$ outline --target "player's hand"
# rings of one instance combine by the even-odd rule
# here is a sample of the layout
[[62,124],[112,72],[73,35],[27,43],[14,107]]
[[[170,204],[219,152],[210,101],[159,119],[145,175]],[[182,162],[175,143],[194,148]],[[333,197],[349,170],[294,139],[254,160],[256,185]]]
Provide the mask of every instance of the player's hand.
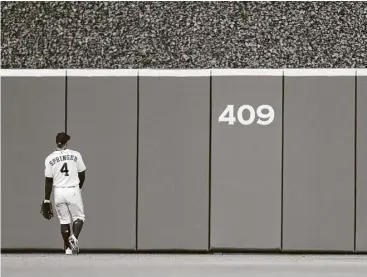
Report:
[[51,202],[48,200],[44,200],[41,205],[41,209],[40,213],[42,214],[45,219],[50,220],[53,216],[53,211]]

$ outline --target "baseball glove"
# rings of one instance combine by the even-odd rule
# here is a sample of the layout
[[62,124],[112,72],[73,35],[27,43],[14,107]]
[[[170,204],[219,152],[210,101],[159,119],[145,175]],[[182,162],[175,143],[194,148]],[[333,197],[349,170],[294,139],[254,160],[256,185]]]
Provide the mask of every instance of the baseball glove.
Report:
[[53,216],[53,211],[51,202],[47,202],[43,201],[41,205],[41,209],[40,213],[42,214],[45,219],[50,220]]

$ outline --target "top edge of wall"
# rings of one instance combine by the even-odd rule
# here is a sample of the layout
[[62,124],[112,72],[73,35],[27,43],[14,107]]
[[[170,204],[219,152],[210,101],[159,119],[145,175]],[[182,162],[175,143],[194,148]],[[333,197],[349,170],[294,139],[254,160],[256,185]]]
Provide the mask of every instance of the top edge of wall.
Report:
[[100,76],[129,76],[166,77],[187,77],[194,76],[203,77],[212,75],[213,76],[279,76],[283,75],[288,76],[367,76],[367,69],[339,69],[325,68],[311,69],[307,68],[295,69],[261,69],[256,68],[252,69],[188,69],[184,70],[176,69],[0,69],[0,75],[5,77],[10,76],[38,77],[67,76],[95,77]]
[[321,68],[323,69],[284,69],[284,75],[287,76],[355,76],[356,74],[357,69],[345,69],[341,68],[333,69]]
[[283,69],[212,69],[211,72],[212,76],[282,76],[283,74]]
[[200,77],[210,76],[211,69],[189,69],[185,70],[173,69],[142,69],[140,70],[139,71],[139,76],[152,77],[191,77],[195,76]]
[[111,77],[112,77],[134,76],[134,77],[138,76],[138,69],[68,69],[67,72],[67,76],[76,77],[104,77],[102,76]]
[[357,76],[367,76],[367,69],[357,69]]
[[20,76],[27,77],[55,77],[60,76],[65,77],[66,75],[66,70],[60,69],[1,69],[0,71],[0,75],[6,77],[22,77]]

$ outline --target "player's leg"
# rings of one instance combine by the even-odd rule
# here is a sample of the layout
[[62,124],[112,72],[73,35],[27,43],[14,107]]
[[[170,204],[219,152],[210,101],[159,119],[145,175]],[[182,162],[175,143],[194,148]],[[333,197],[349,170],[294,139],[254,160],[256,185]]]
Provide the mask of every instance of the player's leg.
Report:
[[55,195],[55,207],[56,211],[61,227],[61,234],[63,239],[64,245],[64,249],[66,254],[72,254],[69,241],[70,233],[70,226],[71,220],[70,216],[69,211],[62,195]]
[[64,244],[64,250],[68,252],[71,252],[66,250],[69,248],[71,251],[69,242],[70,232],[70,224],[61,224],[61,233],[63,238]]
[[70,197],[68,204],[71,215],[73,222],[73,234],[69,239],[69,241],[75,252],[79,252],[79,243],[78,239],[84,224],[85,218],[83,201],[82,200],[81,194],[79,189],[76,189],[75,193]]
[[84,222],[84,220],[79,218],[73,222],[73,233],[69,238],[69,242],[71,246],[73,251],[77,253],[79,252],[79,235],[82,229]]
[[73,222],[72,230],[73,228],[73,234],[76,238],[77,240],[79,237],[79,235],[83,227],[84,221],[85,220],[77,219]]

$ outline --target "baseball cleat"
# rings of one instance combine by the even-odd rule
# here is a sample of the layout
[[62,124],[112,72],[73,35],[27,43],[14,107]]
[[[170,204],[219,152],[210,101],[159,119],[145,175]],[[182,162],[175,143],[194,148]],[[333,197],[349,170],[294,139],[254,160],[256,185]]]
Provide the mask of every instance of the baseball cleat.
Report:
[[71,249],[69,248],[68,247],[65,251],[65,254],[68,255],[72,255],[73,253]]
[[78,241],[74,235],[73,235],[69,237],[69,241],[71,248],[72,252],[74,253],[78,253],[79,251]]

